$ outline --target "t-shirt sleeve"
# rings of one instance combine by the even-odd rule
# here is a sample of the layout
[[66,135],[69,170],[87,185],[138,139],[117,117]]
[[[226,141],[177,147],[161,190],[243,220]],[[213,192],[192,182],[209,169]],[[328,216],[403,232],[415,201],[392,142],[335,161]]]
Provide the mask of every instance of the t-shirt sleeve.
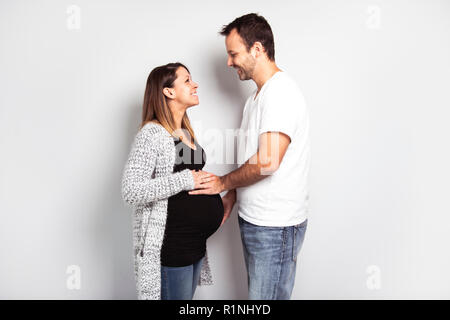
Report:
[[292,142],[300,122],[300,104],[304,103],[302,99],[298,99],[297,95],[290,95],[282,88],[278,86],[274,86],[267,89],[261,102],[261,113],[259,135],[263,133],[271,131],[276,132],[281,132],[289,136]]

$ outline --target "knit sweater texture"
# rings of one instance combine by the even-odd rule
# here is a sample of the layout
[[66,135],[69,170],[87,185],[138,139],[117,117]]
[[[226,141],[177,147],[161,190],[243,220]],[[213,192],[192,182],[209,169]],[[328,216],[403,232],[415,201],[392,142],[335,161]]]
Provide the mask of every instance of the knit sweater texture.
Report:
[[[123,200],[133,208],[133,237],[135,278],[138,296],[138,300],[161,300],[161,249],[165,232],[167,216],[168,198],[182,191],[194,189],[195,184],[192,173],[189,169],[174,173],[173,171],[176,154],[174,139],[164,127],[157,123],[149,122],[141,128],[135,137],[123,172],[121,189]],[[213,284],[207,253],[202,265],[199,285],[209,285]]]

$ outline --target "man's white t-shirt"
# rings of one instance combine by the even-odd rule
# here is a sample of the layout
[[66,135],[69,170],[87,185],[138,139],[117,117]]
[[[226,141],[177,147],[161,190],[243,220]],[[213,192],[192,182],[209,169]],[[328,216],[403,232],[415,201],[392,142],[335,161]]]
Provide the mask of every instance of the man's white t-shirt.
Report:
[[284,72],[280,71],[272,76],[262,87],[255,100],[256,89],[247,100],[243,112],[243,116],[238,136],[238,162],[240,166],[257,152],[259,135],[265,132],[281,132],[289,136],[291,141],[278,169],[272,174],[256,183],[246,187],[237,188],[238,215],[252,224],[263,226],[276,226],[280,227],[296,225],[301,223],[307,219],[308,203],[308,178],[310,159],[309,136],[309,118],[303,95],[293,79]]

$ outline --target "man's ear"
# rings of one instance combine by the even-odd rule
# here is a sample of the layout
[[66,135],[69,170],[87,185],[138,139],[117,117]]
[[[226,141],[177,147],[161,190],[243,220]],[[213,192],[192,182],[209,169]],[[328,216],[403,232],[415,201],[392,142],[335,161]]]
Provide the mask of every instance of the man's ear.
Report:
[[163,89],[163,93],[166,97],[170,99],[174,99],[175,97],[175,92],[173,88],[167,88],[167,87]]
[[261,43],[262,42],[257,41],[253,44],[252,49],[253,53],[254,51],[254,57],[256,58],[263,54],[265,50]]

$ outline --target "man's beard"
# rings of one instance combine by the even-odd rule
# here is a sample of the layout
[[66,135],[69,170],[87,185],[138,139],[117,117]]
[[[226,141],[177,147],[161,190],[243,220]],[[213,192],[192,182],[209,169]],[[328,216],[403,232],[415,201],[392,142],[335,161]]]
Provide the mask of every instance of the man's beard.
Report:
[[244,68],[240,68],[238,69],[242,72],[238,73],[240,80],[244,81],[246,80],[250,80],[251,78],[251,74],[243,69]]
[[253,58],[252,60],[252,57],[249,57],[245,62],[243,66],[242,67],[238,67],[241,72],[239,73],[238,73],[240,80],[245,81],[243,80],[248,80],[252,79],[253,74],[255,66],[255,62]]

